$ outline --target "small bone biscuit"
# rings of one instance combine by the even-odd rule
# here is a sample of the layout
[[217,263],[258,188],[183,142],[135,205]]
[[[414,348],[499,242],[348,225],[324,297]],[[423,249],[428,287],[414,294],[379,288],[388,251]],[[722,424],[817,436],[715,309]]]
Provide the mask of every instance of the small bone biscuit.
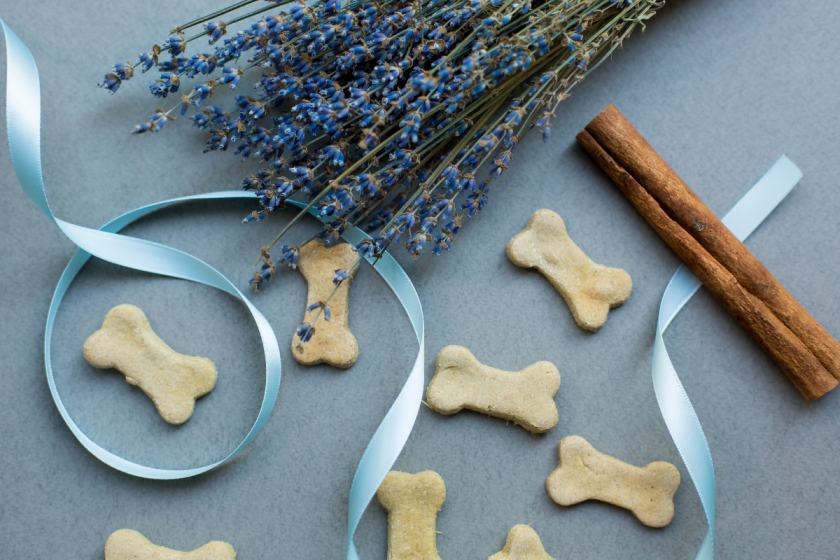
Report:
[[[314,303],[327,300],[335,288],[333,281],[336,270],[340,269],[349,273],[350,277],[343,281],[329,303],[331,314],[331,321],[325,321],[323,311],[314,327],[315,332],[308,342],[300,344],[296,335],[292,342],[292,354],[299,363],[306,365],[325,363],[342,368],[347,368],[354,364],[358,357],[359,351],[357,340],[348,327],[349,311],[349,287],[357,269],[349,270],[358,257],[351,244],[341,244],[328,248],[318,242],[310,242],[300,249],[298,267],[308,284],[307,308]],[[311,323],[320,309],[305,312],[304,322]]]
[[609,310],[622,304],[629,298],[632,290],[632,280],[626,271],[594,263],[569,237],[561,217],[550,210],[543,209],[535,212],[524,229],[508,243],[507,252],[509,259],[517,266],[536,269],[545,275],[566,301],[578,325],[582,328],[595,332],[606,322]]
[[133,530],[124,529],[113,532],[105,543],[105,560],[235,560],[236,553],[230,544],[219,541],[213,541],[191,552],[184,552],[170,549],[153,544],[141,534]]
[[183,424],[193,415],[195,399],[210,392],[217,382],[217,370],[212,361],[207,358],[182,355],[174,351],[154,333],[143,311],[133,305],[123,304],[115,307],[107,314],[102,327],[87,339],[83,348],[84,357],[94,367],[103,369],[115,368],[124,374],[128,383],[140,387],[152,400],[163,419],[170,424]]
[[440,475],[433,471],[426,471],[416,474],[411,474],[392,470],[385,478],[377,492],[379,500],[388,513],[388,551],[387,560],[440,560],[436,547],[436,516],[446,497],[445,485]]
[[488,560],[554,560],[551,556],[546,553],[539,537],[533,529],[526,525],[516,525],[508,532],[506,543],[502,551],[488,558]]
[[452,345],[442,349],[437,357],[435,375],[429,385],[426,394],[428,405],[439,413],[447,415],[456,413],[465,408],[512,421],[521,425],[533,433],[543,433],[554,427],[558,420],[558,412],[553,399],[561,383],[559,371],[552,363],[544,361],[533,364],[518,372],[508,372],[481,364],[470,351],[463,347]]
[[651,527],[663,527],[669,524],[674,514],[673,497],[679,486],[681,478],[675,466],[666,462],[653,462],[642,468],[636,467],[599,452],[580,436],[568,436],[559,443],[560,465],[547,479],[547,489],[552,500],[561,505],[568,506],[590,499],[600,500],[630,510],[640,522]]

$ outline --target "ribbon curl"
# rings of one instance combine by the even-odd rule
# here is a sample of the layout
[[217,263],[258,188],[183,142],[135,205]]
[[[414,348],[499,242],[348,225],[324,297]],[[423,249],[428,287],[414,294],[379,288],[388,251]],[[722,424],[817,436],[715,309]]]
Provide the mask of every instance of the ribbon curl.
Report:
[[[706,536],[696,557],[697,560],[709,560],[713,559],[715,515],[715,479],[712,458],[706,439],[698,418],[669,357],[663,341],[663,333],[678,313],[702,285],[696,277],[685,265],[681,265],[668,283],[661,301],[655,337],[652,365],[652,376],[656,399],[668,429],[698,492],[709,526]],[[759,181],[753,186],[725,216],[722,221],[740,241],[744,241],[764,220],[802,178],[802,172],[784,154]]]

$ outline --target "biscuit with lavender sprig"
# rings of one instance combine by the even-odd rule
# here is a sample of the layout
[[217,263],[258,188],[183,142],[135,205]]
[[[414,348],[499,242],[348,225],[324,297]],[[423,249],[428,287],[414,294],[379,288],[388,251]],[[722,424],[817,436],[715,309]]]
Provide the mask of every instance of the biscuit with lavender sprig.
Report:
[[[313,207],[326,222],[320,238],[334,238],[350,225],[365,227],[375,235],[356,249],[372,257],[397,244],[403,244],[414,259],[427,249],[438,255],[450,248],[464,221],[486,208],[491,183],[511,165],[515,148],[534,128],[547,140],[556,109],[586,75],[619,48],[637,26],[642,28],[664,2],[657,0],[551,0],[516,2],[500,0],[453,0],[364,2],[320,0],[308,5],[280,0],[234,18],[233,12],[253,4],[248,0],[176,28],[166,42],[147,51],[135,65],[117,64],[101,85],[113,93],[137,70],[159,69],[160,77],[149,89],[158,99],[181,93],[179,101],[135,128],[135,133],[156,132],[194,106],[200,111],[191,117],[197,128],[210,131],[204,152],[232,150],[244,160],[256,161],[255,171],[243,180],[243,188],[254,191],[259,205],[244,221],[262,222],[294,196],[309,202],[265,247],[270,250],[302,215]],[[255,83],[254,96],[236,95],[233,108],[208,106],[217,88],[226,85],[234,89],[243,82]],[[273,262],[265,251],[257,288],[270,279],[289,251]],[[193,42],[207,36],[212,47],[201,53]],[[249,20],[245,30],[233,33],[231,26]],[[203,23],[204,30],[190,37],[186,31]],[[313,240],[283,246],[300,250]],[[186,81],[195,78],[203,82],[189,88]]]
[[[297,361],[305,365],[313,365],[324,363],[343,368],[349,367],[357,360],[359,353],[357,340],[349,328],[349,288],[356,271],[357,256],[350,244],[340,244],[329,248],[317,243],[310,243],[300,250],[298,268],[308,282],[307,308],[304,320],[292,340],[292,353]],[[319,322],[321,316],[324,320]]]

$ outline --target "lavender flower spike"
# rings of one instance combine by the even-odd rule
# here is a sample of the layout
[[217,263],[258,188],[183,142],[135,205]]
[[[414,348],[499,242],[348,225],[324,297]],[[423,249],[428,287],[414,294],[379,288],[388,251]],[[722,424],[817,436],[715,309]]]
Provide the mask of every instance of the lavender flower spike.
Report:
[[[239,4],[174,29],[172,35],[140,56],[138,64],[118,63],[99,85],[114,94],[134,75],[135,68],[161,72],[149,89],[158,100],[180,97],[134,128],[134,134],[159,131],[171,120],[183,115],[207,134],[205,153],[230,151],[253,165],[241,186],[254,192],[255,208],[243,221],[268,224],[291,199],[303,202],[309,211],[329,221],[307,241],[334,242],[352,225],[372,231],[375,241],[360,242],[355,248],[360,257],[377,258],[384,250],[402,243],[414,259],[429,247],[436,256],[450,249],[465,219],[474,217],[487,207],[490,189],[513,164],[514,152],[533,129],[547,141],[558,107],[592,70],[611,58],[636,28],[643,28],[665,0],[542,0],[538,3],[496,0],[391,0],[387,2],[320,0],[304,4],[274,0],[247,17],[224,16]],[[223,84],[238,88],[252,85],[225,107],[210,103]],[[283,245],[277,263],[298,264],[298,245]],[[269,247],[285,236],[300,213],[278,231]],[[268,279],[261,270],[251,283],[259,289]],[[339,269],[333,280],[338,287],[349,275]],[[233,24],[245,21],[244,30],[228,34]],[[202,25],[195,34],[185,30]],[[189,44],[201,39],[205,46]]]

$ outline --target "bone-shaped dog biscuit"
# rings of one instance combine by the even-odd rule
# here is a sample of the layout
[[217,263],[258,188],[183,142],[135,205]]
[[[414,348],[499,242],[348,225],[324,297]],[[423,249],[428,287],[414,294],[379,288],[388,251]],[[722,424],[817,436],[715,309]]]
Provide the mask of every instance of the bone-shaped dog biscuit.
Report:
[[488,558],[488,560],[554,560],[551,556],[546,553],[539,537],[533,529],[526,525],[516,525],[508,532],[506,543],[502,551]]
[[536,269],[545,275],[566,301],[578,325],[582,328],[595,332],[605,323],[610,309],[619,306],[628,299],[632,290],[632,281],[628,273],[620,269],[607,267],[594,263],[569,237],[562,219],[554,212],[542,208],[532,215],[525,228],[510,241],[507,247],[507,256],[517,266]]
[[590,499],[600,500],[630,510],[640,522],[651,527],[664,527],[672,520],[674,513],[673,497],[680,483],[680,474],[674,465],[660,461],[651,463],[642,468],[636,467],[599,452],[580,436],[570,436],[561,440],[559,447],[560,465],[547,479],[547,489],[552,500],[561,505],[568,506]]
[[451,345],[442,349],[437,357],[435,375],[429,385],[426,394],[428,406],[444,415],[454,414],[465,408],[512,421],[535,433],[546,432],[555,426],[558,420],[558,412],[553,399],[561,383],[559,371],[552,363],[544,361],[533,364],[518,372],[508,372],[481,364],[470,351],[463,347]]
[[115,307],[107,314],[102,327],[88,338],[83,347],[84,356],[92,366],[103,369],[115,368],[124,374],[127,382],[140,388],[151,398],[158,411],[165,421],[172,424],[182,424],[190,418],[194,410],[195,399],[209,393],[215,386],[217,379],[217,370],[212,361],[207,358],[187,356],[175,352],[154,333],[143,311],[133,305],[123,304]]
[[[328,304],[331,312],[331,319],[326,322],[323,311],[314,327],[315,331],[311,339],[305,343],[300,343],[296,335],[292,342],[292,354],[299,363],[306,365],[325,363],[342,368],[347,368],[354,364],[359,354],[358,342],[348,326],[349,310],[349,288],[356,269],[349,270],[358,257],[351,244],[341,244],[328,248],[315,241],[303,246],[300,250],[298,268],[305,278],[308,284],[307,308],[320,301],[326,301],[335,288],[333,281],[335,271],[340,269],[349,273],[350,277],[342,282]],[[305,312],[304,322],[311,323],[319,309]]]
[[230,544],[219,541],[213,541],[191,552],[184,552],[170,549],[153,544],[141,534],[133,530],[124,529],[113,532],[105,543],[105,560],[235,560],[236,553]]
[[411,474],[392,470],[385,478],[377,492],[378,499],[388,512],[388,549],[387,560],[440,560],[436,547],[436,516],[446,497],[445,485],[440,475],[433,471],[426,471],[416,474]]

